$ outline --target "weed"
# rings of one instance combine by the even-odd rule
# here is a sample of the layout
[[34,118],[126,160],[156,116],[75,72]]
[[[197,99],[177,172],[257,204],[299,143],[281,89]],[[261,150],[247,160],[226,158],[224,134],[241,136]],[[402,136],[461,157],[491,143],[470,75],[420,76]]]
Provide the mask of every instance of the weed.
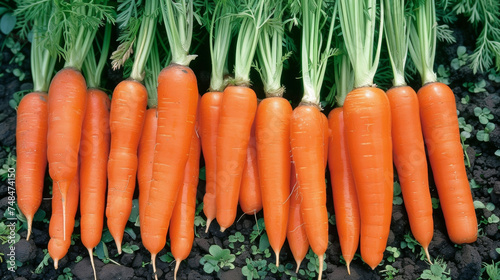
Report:
[[426,258],[425,250],[421,247],[419,242],[415,240],[411,233],[407,233],[406,235],[405,233],[404,239],[405,240],[401,241],[401,249],[409,248],[412,252],[413,253],[415,253],[416,248],[420,248],[419,256],[420,260],[425,260]]
[[469,103],[470,101],[470,96],[468,95],[464,96],[466,97],[461,98],[461,103],[465,105]]
[[246,259],[246,264],[242,269],[242,273],[245,277],[246,275],[247,280],[258,279],[263,279],[267,274],[266,267],[267,269],[267,261],[263,259],[259,260],[256,260]]
[[218,272],[222,268],[227,267],[230,269],[234,269],[234,265],[233,263],[235,259],[235,255],[231,254],[229,249],[223,249],[217,245],[212,245],[209,249],[209,254],[207,254],[200,259],[200,264],[202,264],[205,272],[209,274],[213,272]]
[[228,237],[230,244],[229,242],[229,247],[232,249],[234,249],[235,243],[238,242],[244,242],[245,238],[244,237],[241,233],[242,232],[237,232],[233,235],[231,235]]
[[429,269],[424,270],[420,277],[420,279],[441,280],[451,280],[451,277],[449,277],[450,271],[449,273],[449,268],[447,271],[447,264],[442,259],[436,258],[433,264],[431,264]]
[[68,267],[67,267],[63,269],[63,273],[62,274],[58,276],[57,280],[71,280],[73,279],[73,275],[70,268]]
[[6,181],[8,178],[10,173],[11,174],[13,173],[8,171],[14,169],[15,169],[16,165],[17,158],[16,157],[9,148],[5,148],[8,153],[7,159],[5,161],[2,166],[0,170],[0,179],[1,177],[2,181]]
[[250,242],[252,243],[256,242],[255,241],[261,234],[265,228],[264,220],[263,218],[259,218],[257,221],[257,223],[253,226],[253,230],[250,234]]
[[451,62],[451,67],[455,70],[457,70],[463,66],[467,64],[468,56],[467,52],[466,47],[462,46],[459,46],[457,49],[457,58],[454,58]]
[[481,124],[485,125],[489,123],[489,121],[493,119],[494,117],[490,110],[487,108],[483,108],[477,107],[475,108],[474,109],[474,114],[479,120]]
[[386,251],[390,252],[390,254],[387,258],[388,261],[391,262],[395,262],[395,261],[401,254],[400,250],[398,248],[390,246],[387,246]]
[[47,249],[43,249],[44,255],[45,253],[44,257],[40,263],[35,270],[36,275],[37,274],[41,274],[44,268],[44,267],[48,266],[48,262],[51,257],[50,256]]
[[433,209],[438,209],[439,207],[439,199],[437,198],[431,198],[432,206]]
[[[495,263],[493,260],[491,264],[490,264],[483,262],[483,267],[481,271],[482,272],[482,276],[486,271],[487,276],[488,274],[488,279],[500,279],[500,264],[499,262]],[[483,276],[482,278],[485,279],[487,278]]]
[[386,265],[384,270],[379,271],[385,276],[384,279],[389,280],[395,279],[394,278],[394,277],[399,271],[399,270],[395,268],[391,265]]
[[403,204],[403,200],[401,196],[402,191],[401,190],[400,184],[398,182],[394,182],[393,187],[393,204],[396,205],[401,205]]
[[131,244],[127,242],[128,243],[123,244],[122,247],[122,251],[128,254],[134,254],[132,253],[136,251],[139,250],[139,246],[132,244]]
[[165,263],[170,263],[176,259],[174,258],[172,253],[171,252],[167,252],[167,253],[159,257],[160,261],[164,262]]
[[495,124],[493,123],[487,123],[484,129],[482,130],[478,130],[476,137],[478,141],[487,142],[489,142],[490,138],[490,134],[495,128]]
[[437,78],[438,82],[444,83],[444,84],[448,85],[450,84],[449,79],[450,75],[449,71],[449,67],[445,67],[444,65],[439,65],[437,71]]

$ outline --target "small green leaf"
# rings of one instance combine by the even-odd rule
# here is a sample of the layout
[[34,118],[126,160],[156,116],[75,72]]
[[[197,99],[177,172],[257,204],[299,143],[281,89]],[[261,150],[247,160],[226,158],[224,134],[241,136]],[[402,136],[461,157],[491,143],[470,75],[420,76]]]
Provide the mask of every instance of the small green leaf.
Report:
[[103,232],[101,239],[101,242],[106,243],[110,242],[114,239],[113,238],[108,229],[105,229]]
[[16,110],[18,105],[16,101],[12,99],[9,100],[9,105],[12,109]]
[[128,220],[133,223],[135,223],[139,214],[139,206],[138,199],[134,199],[133,201],[132,199],[132,209]]
[[393,204],[396,205],[402,205],[403,203],[403,199],[400,197],[393,197]]
[[486,204],[486,209],[490,211],[493,211],[495,209],[495,205],[493,203],[489,202]]
[[132,228],[128,227],[126,227],[124,231],[134,240],[136,239],[136,234]]
[[451,66],[454,70],[458,70],[460,67],[460,63],[458,59],[456,58],[454,58],[451,62],[450,66],[451,64]]
[[15,15],[12,13],[5,13],[0,20],[0,28],[1,32],[7,35],[14,29],[17,20]]
[[480,123],[483,124],[483,125],[488,123],[489,122],[488,118],[483,115],[480,115],[479,118]]
[[458,57],[462,57],[466,52],[466,47],[462,46],[459,46],[457,49],[457,55]]
[[477,209],[482,209],[486,208],[486,207],[483,202],[477,200],[473,202],[474,208]]
[[492,214],[488,219],[488,223],[492,224],[494,223],[498,223],[500,222],[500,218],[494,214]]
[[264,233],[261,237],[259,241],[259,249],[260,251],[264,251],[266,249],[270,246],[268,238],[267,233]]
[[494,154],[496,154],[494,155],[500,157],[500,149],[496,150]]
[[482,113],[482,109],[480,107],[476,107],[475,106],[474,111],[475,116],[478,116]]

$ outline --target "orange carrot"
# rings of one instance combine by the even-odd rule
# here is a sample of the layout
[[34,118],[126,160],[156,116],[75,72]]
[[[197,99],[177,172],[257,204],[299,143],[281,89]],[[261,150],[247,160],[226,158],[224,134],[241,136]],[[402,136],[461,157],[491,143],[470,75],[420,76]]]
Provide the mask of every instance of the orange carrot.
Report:
[[247,152],[245,166],[243,171],[241,183],[240,188],[239,199],[239,203],[242,210],[245,214],[255,215],[258,212],[263,208],[263,204],[261,194],[261,187],[259,183],[259,172],[258,165],[256,141],[255,132],[255,123],[254,121],[250,135],[249,143],[247,148]]
[[142,223],[144,219],[144,212],[149,196],[149,190],[151,185],[152,179],[153,167],[154,153],[156,142],[157,127],[158,121],[157,108],[151,108],[146,111],[145,120],[138,149],[138,163],[137,176],[139,187],[139,212],[140,222]]
[[219,118],[220,106],[222,99],[222,92],[215,91],[213,92],[207,92],[201,97],[199,110],[200,114],[199,123],[200,121],[200,132],[201,142],[205,164],[206,180],[206,190],[203,201],[204,204],[203,209],[204,213],[207,218],[206,231],[207,233],[211,223],[216,216],[216,185],[215,181],[216,175],[216,152],[217,134]]
[[309,249],[309,244],[306,233],[303,218],[301,212],[301,201],[302,199],[298,191],[299,186],[297,184],[295,166],[292,162],[290,175],[290,193],[291,191],[287,231],[287,239],[292,253],[297,264],[296,273],[298,273],[300,266],[302,261],[306,255]]
[[434,226],[432,214],[432,204],[429,187],[428,178],[428,171],[421,126],[418,99],[416,93],[411,87],[404,86],[390,88],[387,93],[391,108],[392,131],[392,135],[394,158],[394,163],[397,169],[405,206],[410,224],[412,233],[416,240],[421,244],[425,251],[429,262],[430,258],[428,251],[428,247],[432,239],[433,235]]
[[[50,84],[48,102],[48,110],[47,156],[49,165],[49,172],[54,184],[54,192],[61,192],[62,213],[66,213],[67,199],[68,188],[76,175],[78,170],[78,156],[80,145],[82,127],[85,110],[87,94],[87,86],[83,76],[78,70],[71,68],[64,68],[57,73]],[[63,214],[63,223],[66,223],[67,214]]]
[[350,264],[358,247],[360,232],[360,220],[357,195],[352,172],[350,164],[349,155],[347,151],[347,143],[344,130],[344,123],[343,108],[341,107],[331,111],[329,115],[329,126],[332,132],[330,136],[329,151],[328,159],[331,178],[332,190],[335,213],[336,226],[338,232],[342,255],[345,259],[348,272],[350,275]]
[[97,89],[89,89],[87,96],[87,107],[84,119],[82,131],[82,136],[80,148],[80,186],[81,194],[80,198],[81,228],[81,238],[83,244],[88,250],[93,264],[93,258],[92,250],[100,242],[102,234],[105,204],[105,200],[107,181],[107,164],[109,152],[110,141],[109,116],[110,100],[106,93]]
[[291,166],[290,153],[290,117],[292,113],[292,109],[290,103],[285,99],[281,97],[268,97],[260,103],[257,110],[256,127],[258,161],[259,172],[261,179],[262,200],[264,207],[264,219],[269,242],[276,255],[276,266],[279,266],[279,254],[286,238],[290,203],[289,199],[290,195],[290,170]]
[[324,130],[322,116],[323,115],[316,106],[308,105],[303,105],[296,108],[293,112],[291,119],[291,144],[292,152],[297,174],[297,180],[299,187],[299,193],[302,198],[301,205],[301,211],[310,245],[314,252],[321,260],[321,267],[323,255],[326,251],[328,244],[328,216],[326,206],[326,186],[324,178],[325,169],[324,158]]
[[153,266],[155,272],[155,256],[165,246],[167,232],[179,190],[182,185],[184,177],[184,172],[190,149],[190,145],[195,123],[198,98],[198,91],[196,77],[189,67],[176,64],[172,64],[162,70],[158,78],[158,122],[153,167],[152,180],[141,226],[142,243],[151,254]]
[[176,264],[174,272],[174,279],[177,279],[177,274],[181,261],[187,258],[190,254],[194,239],[194,222],[196,207],[196,196],[199,174],[199,163],[201,148],[200,138],[196,132],[194,132],[190,144],[190,148],[188,160],[185,167],[184,178],[183,184],[179,192],[172,216],[170,227],[170,239],[171,251],[176,261]]
[[253,121],[255,116],[257,104],[256,96],[253,90],[247,87],[241,86],[229,86],[224,90],[220,112],[217,137],[216,176],[216,204],[217,212],[216,217],[222,231],[231,226],[235,220],[237,209],[240,185],[244,166],[245,166],[246,153]]
[[108,165],[108,192],[106,210],[107,223],[109,230],[115,241],[119,255],[121,253],[121,245],[125,227],[132,209],[132,199],[135,189],[136,175],[138,162],[137,151],[144,123],[147,99],[147,93],[145,87],[140,83],[134,80],[126,80],[119,83],[114,90],[111,103],[110,118],[111,144]]
[[477,238],[477,221],[471,192],[465,169],[459,131],[454,94],[448,86],[442,83],[434,82],[424,86],[419,90],[417,95],[420,106],[420,115],[424,137],[439,197],[449,236],[452,242],[459,244],[476,242]]
[[[78,208],[79,190],[79,174],[78,171],[76,175],[69,186],[67,196],[67,210],[64,218],[63,210],[62,197],[61,193],[54,186],[52,190],[52,214],[49,225],[49,231],[50,239],[48,245],[48,251],[54,262],[55,269],[58,269],[58,262],[66,255],[71,244],[71,237],[74,227],[76,213]],[[64,224],[64,220],[68,221]]]
[[360,241],[362,258],[373,270],[382,260],[390,230],[390,224],[392,215],[393,185],[393,177],[392,154],[390,105],[385,93],[379,89],[371,87],[362,87],[352,91],[347,95],[344,105],[344,122],[348,151],[357,192],[361,223],[361,236]]
[[17,110],[16,141],[17,160],[16,171],[17,175],[16,182],[17,201],[19,208],[26,218],[28,225],[27,239],[28,241],[31,233],[33,218],[41,204],[44,184],[44,179],[47,162],[47,124],[48,110],[47,101],[48,97],[46,93],[37,92],[33,92],[23,97]]

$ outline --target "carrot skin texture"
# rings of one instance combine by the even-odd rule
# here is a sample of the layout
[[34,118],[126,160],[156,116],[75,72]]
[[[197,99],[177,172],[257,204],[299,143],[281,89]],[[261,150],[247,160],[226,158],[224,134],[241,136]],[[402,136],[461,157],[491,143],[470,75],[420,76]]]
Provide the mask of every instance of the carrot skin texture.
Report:
[[257,99],[254,91],[248,87],[238,86],[229,86],[224,90],[220,112],[216,150],[217,148],[216,165],[216,206],[217,210],[216,217],[222,231],[231,226],[234,221],[236,216],[240,185],[247,152],[247,148],[250,137],[251,128],[255,117],[257,105]]
[[428,170],[420,118],[418,98],[414,90],[408,86],[394,87],[387,91],[387,96],[389,100],[391,108],[392,135],[394,163],[397,169],[405,206],[413,235],[426,251],[432,239],[433,235],[434,226],[432,214],[432,204],[429,187],[428,178]]
[[322,114],[316,106],[302,105],[293,110],[290,127],[292,155],[296,170],[300,196],[302,197],[301,210],[308,239],[311,247],[315,254],[322,257],[326,251],[328,244],[328,216],[326,206],[326,186],[324,177],[325,175],[324,126]]
[[183,183],[185,167],[189,156],[191,138],[194,131],[198,102],[198,89],[195,75],[189,67],[172,64],[160,71],[158,79],[158,123],[153,168],[153,179],[150,187],[148,201],[144,210],[144,222],[141,226],[141,234],[143,244],[154,257],[165,245],[168,228],[179,190]]
[[307,253],[309,249],[309,244],[302,216],[300,204],[302,199],[298,191],[299,186],[297,184],[295,166],[292,162],[290,175],[290,190],[291,194],[290,199],[289,213],[287,227],[287,239],[292,253],[297,264],[297,268],[296,271],[298,272],[300,265]]
[[206,180],[206,191],[203,200],[204,204],[203,209],[204,213],[207,218],[207,225],[206,230],[207,232],[211,222],[215,219],[216,215],[216,151],[217,135],[221,102],[222,100],[222,92],[207,92],[201,97],[199,110],[200,116],[199,120],[200,124],[200,132],[201,142],[205,164]]
[[[48,251],[51,257],[54,261],[54,266],[56,270],[58,267],[58,261],[62,259],[66,255],[71,244],[71,237],[74,227],[76,213],[78,208],[79,194],[79,175],[77,171],[77,174],[74,178],[69,187],[67,195],[67,202],[66,217],[63,217],[62,201],[62,197],[61,193],[53,189],[52,204],[52,214],[49,225],[49,231],[50,239],[48,245]],[[66,219],[65,230],[63,219]]]
[[245,214],[253,215],[263,209],[262,201],[261,188],[260,184],[258,163],[255,130],[255,120],[251,131],[249,142],[247,149],[247,154],[240,187],[239,200],[240,207]]
[[46,93],[37,92],[33,92],[26,95],[21,101],[17,110],[16,141],[17,164],[16,169],[17,176],[16,181],[17,202],[21,211],[25,216],[28,222],[28,227],[27,240],[31,233],[32,219],[40,206],[42,199],[44,183],[44,179],[47,163],[47,137],[48,97]]
[[270,244],[276,255],[277,260],[282,247],[286,239],[290,202],[290,173],[291,167],[290,124],[290,118],[292,114],[292,108],[289,101],[281,97],[269,97],[260,102],[257,109],[256,126],[258,165],[261,182],[262,200],[264,208],[264,219]]
[[85,116],[83,124],[80,151],[80,190],[81,236],[82,242],[86,248],[91,249],[97,246],[101,239],[103,224],[105,205],[105,200],[107,181],[107,165],[109,153],[110,141],[109,116],[110,104],[110,100],[106,93],[97,89],[89,89],[87,96],[87,104]]
[[357,250],[359,244],[360,230],[360,217],[357,194],[347,149],[347,142],[344,131],[344,117],[343,108],[341,107],[331,111],[328,118],[329,122],[329,127],[332,133],[329,138],[329,146],[328,163],[330,171],[336,224],[342,253],[348,268]]
[[66,197],[69,186],[78,172],[78,156],[80,145],[82,128],[85,111],[87,92],[87,88],[85,80],[80,71],[72,68],[64,68],[57,73],[52,80],[49,88],[48,107],[47,157],[49,165],[49,173],[54,183],[55,189],[61,192],[62,198],[63,212],[67,204]]
[[383,257],[389,233],[392,214],[393,188],[393,173],[390,105],[387,97],[383,91],[377,88],[364,87],[355,89],[347,95],[344,105],[344,122],[350,160],[358,197],[361,223],[360,238],[361,255],[364,261],[373,269],[379,264]]
[[107,223],[109,230],[115,241],[119,253],[121,253],[121,245],[125,227],[131,212],[132,206],[132,198],[134,193],[138,161],[137,152],[145,117],[147,98],[147,92],[145,87],[141,83],[131,80],[127,80],[119,83],[114,90],[111,103],[110,118],[110,123],[111,141],[108,165],[108,190],[106,210]]
[[477,238],[477,220],[473,204],[473,200],[465,168],[460,138],[454,93],[448,86],[442,83],[435,82],[423,86],[417,93],[420,109],[420,115],[424,137],[435,181],[449,236],[452,242],[458,244],[475,242]]
[[177,200],[174,208],[170,225],[170,237],[171,251],[176,261],[176,265],[189,256],[194,240],[194,222],[196,207],[196,196],[199,177],[199,164],[201,149],[200,139],[196,133],[193,133],[192,139],[190,145],[189,157],[185,168],[183,184],[178,194]]
[[149,190],[151,185],[153,168],[154,152],[156,141],[157,126],[158,120],[156,107],[146,110],[145,120],[138,149],[138,163],[137,176],[139,187],[139,217],[141,224],[143,221],[144,217],[143,217],[145,209],[149,196]]

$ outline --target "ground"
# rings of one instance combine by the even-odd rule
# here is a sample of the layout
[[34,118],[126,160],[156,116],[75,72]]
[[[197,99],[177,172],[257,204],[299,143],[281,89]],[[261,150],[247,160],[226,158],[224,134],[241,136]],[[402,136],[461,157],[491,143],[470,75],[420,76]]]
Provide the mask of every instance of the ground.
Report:
[[[499,262],[500,234],[499,228],[500,206],[500,157],[494,153],[500,153],[500,127],[490,132],[488,142],[478,140],[477,134],[484,138],[485,129],[484,118],[498,127],[500,116],[500,78],[491,73],[475,74],[466,66],[453,67],[452,59],[457,58],[457,48],[464,45],[470,53],[475,42],[465,26],[464,29],[455,29],[457,44],[439,44],[436,65],[442,65],[439,76],[447,82],[455,93],[459,117],[463,118],[461,131],[469,130],[470,136],[464,138],[470,165],[467,169],[479,224],[479,238],[473,244],[455,245],[448,238],[440,206],[434,210],[434,237],[429,247],[430,254],[435,263],[446,264],[446,270],[440,270],[437,265],[431,267],[422,257],[420,247],[412,242],[409,226],[404,204],[394,205],[391,230],[383,263],[373,271],[357,257],[351,265],[350,277],[341,258],[339,243],[333,218],[330,224],[329,245],[326,255],[327,267],[323,275],[328,279],[416,279],[420,277],[427,279],[443,279],[439,275],[453,279],[487,279],[491,277],[483,270],[484,265]],[[181,264],[179,272],[180,279],[244,279],[243,273],[255,272],[255,278],[274,279],[288,279],[295,276],[301,279],[315,278],[315,272],[310,272],[317,262],[311,253],[301,266],[302,272],[295,275],[295,262],[287,244],[281,249],[280,260],[284,267],[277,269],[273,264],[275,256],[267,248],[266,237],[261,226],[257,228],[255,220],[262,218],[262,213],[258,213],[256,218],[245,215],[223,234],[216,223],[211,226],[209,232],[205,234],[202,222],[204,215],[197,219],[196,236],[190,256]],[[33,239],[26,241],[26,228],[19,228],[20,239],[16,245],[16,258],[18,267],[14,273],[7,270],[5,256],[8,252],[7,242],[0,246],[0,251],[4,254],[0,272],[4,279],[93,279],[88,253],[77,236],[79,228],[74,229],[74,242],[65,258],[61,260],[59,270],[54,270],[52,260],[43,263],[49,238],[48,231],[48,219],[50,215],[50,197],[48,181],[41,208],[46,214],[34,222]],[[32,89],[29,65],[29,43],[22,44],[20,52],[26,57],[19,65],[11,62],[14,54],[10,47],[5,47],[6,36],[0,35],[0,46],[4,46],[1,52],[0,83],[0,165],[7,164],[8,153],[15,154],[16,111],[9,105],[15,92]],[[141,244],[139,228],[131,221],[128,226],[130,230],[124,237],[124,244],[128,244],[129,252],[118,256],[114,243],[107,237],[104,243],[108,251],[107,259],[102,246],[96,250],[101,258],[94,256],[99,279],[149,279],[153,276],[149,254]],[[207,273],[207,266],[200,263],[209,252],[211,245],[217,245],[224,249],[229,249],[235,256],[233,270],[228,265],[217,272]],[[158,254],[162,259],[157,262],[159,279],[172,279],[175,262],[170,259],[168,246]],[[193,67],[200,81],[200,91],[207,89],[208,69],[195,61]],[[0,218],[8,206],[7,184],[3,179],[0,183]],[[120,78],[121,74],[107,71],[107,88],[111,90]],[[201,202],[204,191],[204,181],[200,180],[197,198]],[[430,179],[432,198],[438,198],[432,175]],[[283,80],[295,85],[294,77],[299,75],[288,73],[291,78]],[[332,214],[330,183],[328,183],[329,210]],[[16,68],[21,70],[26,76],[20,81]],[[411,85],[418,89],[418,77]],[[249,242],[251,237],[255,237],[254,243]],[[436,278],[429,278],[431,273]]]

